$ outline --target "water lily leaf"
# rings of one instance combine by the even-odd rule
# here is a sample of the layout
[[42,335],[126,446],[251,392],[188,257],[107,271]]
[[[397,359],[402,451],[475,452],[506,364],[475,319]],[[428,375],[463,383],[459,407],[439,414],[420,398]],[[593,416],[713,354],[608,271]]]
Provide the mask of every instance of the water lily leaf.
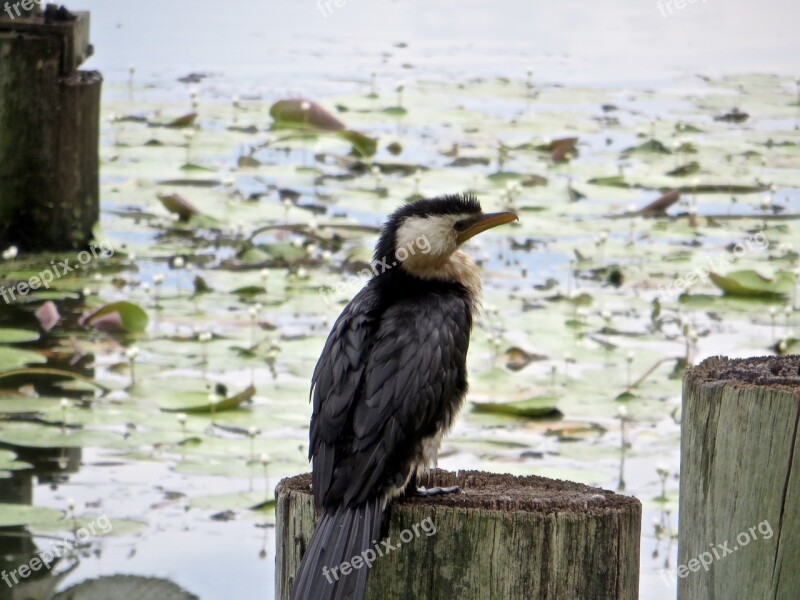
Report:
[[325,131],[336,131],[345,129],[345,125],[333,115],[320,105],[314,101],[302,98],[295,98],[276,101],[270,108],[269,113],[274,120],[276,126],[307,127],[316,128]]
[[683,177],[691,175],[696,173],[700,171],[700,164],[696,161],[692,161],[692,162],[685,164],[679,166],[665,173],[669,176],[679,177]]
[[171,405],[168,407],[161,406],[161,410],[165,412],[183,412],[193,414],[217,413],[238,408],[244,403],[249,402],[255,394],[256,390],[254,386],[250,385],[243,391],[238,394],[222,399],[215,404],[210,403],[207,396],[197,395],[195,400],[187,402],[180,406],[175,406]]
[[655,139],[651,139],[637,146],[626,148],[622,153],[623,156],[627,156],[633,154],[645,153],[646,154],[671,154],[671,151],[661,142]]
[[243,296],[248,297],[255,296],[266,293],[266,289],[262,286],[254,285],[247,285],[249,286],[244,286],[234,289],[231,293],[239,296]]
[[0,527],[25,526],[35,524],[55,523],[63,519],[63,513],[60,511],[43,507],[37,507],[21,504],[16,504],[0,503]]
[[186,591],[170,580],[132,575],[108,575],[93,579],[89,579],[73,585],[54,596],[54,600],[70,600],[78,598],[85,600],[118,600],[148,597],[163,600],[198,600],[198,596]]
[[0,344],[8,344],[21,343],[35,341],[39,339],[39,334],[37,331],[13,328],[9,328],[5,329],[0,329]]
[[473,402],[473,410],[478,413],[486,413],[504,415],[525,418],[560,417],[562,414],[556,407],[558,399],[551,396],[541,396],[519,401],[501,403],[499,402]]
[[740,270],[731,272],[724,276],[717,273],[711,272],[709,276],[713,284],[721,290],[725,295],[745,297],[778,297],[790,294],[794,287],[794,280],[792,274],[785,272],[778,272],[774,278],[765,277],[754,270]]
[[[777,342],[771,347],[773,351],[780,355],[796,354],[800,352],[800,338],[788,337]],[[2,468],[1,464],[0,468]]]
[[30,528],[38,534],[43,533],[52,533],[74,531],[78,528],[86,528],[91,534],[92,528],[95,532],[92,538],[130,535],[142,532],[147,526],[145,522],[125,519],[111,519],[104,515],[79,514],[79,516],[66,518],[53,522],[33,523]]
[[[29,379],[44,376],[55,377],[78,380],[104,391],[111,391],[107,387],[79,373],[59,369],[35,367],[33,368],[13,368],[9,370],[0,371],[0,379],[18,377]],[[40,360],[35,361],[28,359],[23,364],[38,362],[43,363],[47,360],[40,355],[28,352]],[[4,348],[0,347],[0,367],[4,366],[3,365],[2,355]],[[24,351],[16,350],[13,353],[24,353]]]
[[354,153],[360,156],[365,157],[373,156],[376,152],[378,142],[376,138],[372,138],[357,131],[349,130],[342,130],[337,132],[337,136],[349,142],[352,146]]
[[673,189],[663,194],[658,198],[639,210],[638,214],[645,216],[663,215],[669,207],[680,199],[680,189]]
[[[0,449],[0,471],[5,471],[20,470],[32,468],[31,464],[23,461],[17,460],[17,455],[14,451]],[[2,406],[1,402],[0,406]]]
[[46,363],[47,359],[43,356],[35,352],[2,346],[0,346],[0,371],[4,371],[10,369],[15,369],[30,364],[37,364]]
[[[161,124],[162,126],[170,128],[185,128],[193,126],[197,118],[197,113],[189,113],[170,121],[165,124]],[[152,123],[156,126],[159,126],[159,123]]]
[[737,108],[735,108],[728,112],[714,117],[714,120],[723,122],[740,123],[745,121],[749,118],[749,114],[745,112],[741,111]]
[[166,209],[170,212],[177,215],[181,222],[188,222],[192,216],[201,214],[198,209],[181,195],[176,194],[159,194],[158,198]]
[[506,362],[506,367],[513,371],[518,371],[522,369],[532,362],[544,360],[548,359],[545,355],[529,352],[517,346],[508,348],[505,352]]
[[126,301],[121,301],[108,304],[81,318],[80,324],[108,331],[122,331],[130,333],[138,333],[145,330],[149,320],[146,312],[139,305]]
[[578,137],[566,137],[554,140],[547,144],[543,144],[536,147],[536,150],[550,153],[550,157],[553,162],[564,162],[576,156],[578,151],[577,149]]
[[627,181],[623,175],[615,175],[613,176],[600,177],[589,179],[587,183],[595,185],[604,186],[624,188],[629,188],[633,187],[631,183]]

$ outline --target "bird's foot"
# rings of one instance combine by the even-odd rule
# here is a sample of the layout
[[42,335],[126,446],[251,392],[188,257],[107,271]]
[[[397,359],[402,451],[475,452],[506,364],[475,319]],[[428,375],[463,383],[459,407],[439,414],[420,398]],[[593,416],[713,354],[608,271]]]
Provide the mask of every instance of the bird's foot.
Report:
[[460,486],[456,486],[444,487],[438,487],[429,488],[421,487],[416,489],[414,495],[425,497],[429,497],[453,493],[459,493],[461,490]]

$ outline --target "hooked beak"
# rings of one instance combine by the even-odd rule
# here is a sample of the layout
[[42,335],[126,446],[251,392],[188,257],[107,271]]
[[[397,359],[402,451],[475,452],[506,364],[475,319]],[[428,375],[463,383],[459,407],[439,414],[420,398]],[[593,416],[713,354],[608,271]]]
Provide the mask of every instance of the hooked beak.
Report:
[[458,235],[456,239],[458,244],[461,244],[478,234],[489,229],[518,220],[517,214],[509,211],[485,214],[478,218],[475,223]]

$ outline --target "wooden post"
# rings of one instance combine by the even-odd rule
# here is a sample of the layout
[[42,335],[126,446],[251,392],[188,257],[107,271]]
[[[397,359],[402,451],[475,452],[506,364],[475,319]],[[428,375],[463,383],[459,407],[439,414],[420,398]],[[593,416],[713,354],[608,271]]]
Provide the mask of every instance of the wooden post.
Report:
[[92,229],[99,217],[98,153],[101,76],[96,72],[77,71],[77,67],[91,55],[92,49],[88,42],[89,14],[85,12],[72,14],[49,4],[44,14],[22,17],[3,11],[0,1],[0,249],[14,244],[24,250],[59,250],[85,247],[92,238]]
[[[385,538],[393,545],[403,539],[397,550],[376,560],[371,568],[367,588],[367,600],[417,600],[488,599],[518,600],[559,599],[625,600],[638,598],[641,504],[634,498],[575,483],[532,477],[519,477],[470,471],[455,473],[435,471],[419,483],[425,487],[459,485],[461,493],[426,498],[414,497],[391,504],[384,517]],[[289,600],[293,578],[316,521],[308,474],[284,480],[277,486],[276,528],[276,599]]]
[[735,360],[719,357],[710,358],[686,373],[683,385],[680,506],[679,520],[678,597],[682,600],[706,600],[714,598],[751,598],[778,600],[798,597],[800,581],[800,438],[797,431],[800,418],[800,355]]

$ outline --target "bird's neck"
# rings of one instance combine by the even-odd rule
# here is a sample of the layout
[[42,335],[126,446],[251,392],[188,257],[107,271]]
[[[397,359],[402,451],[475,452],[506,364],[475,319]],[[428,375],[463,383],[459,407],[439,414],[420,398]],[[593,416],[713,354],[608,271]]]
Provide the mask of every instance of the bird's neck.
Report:
[[422,281],[434,281],[461,285],[466,291],[472,306],[476,309],[480,306],[481,298],[481,283],[479,269],[470,256],[460,250],[457,250],[447,258],[435,258],[428,255],[419,255],[407,258],[399,268],[407,274]]

